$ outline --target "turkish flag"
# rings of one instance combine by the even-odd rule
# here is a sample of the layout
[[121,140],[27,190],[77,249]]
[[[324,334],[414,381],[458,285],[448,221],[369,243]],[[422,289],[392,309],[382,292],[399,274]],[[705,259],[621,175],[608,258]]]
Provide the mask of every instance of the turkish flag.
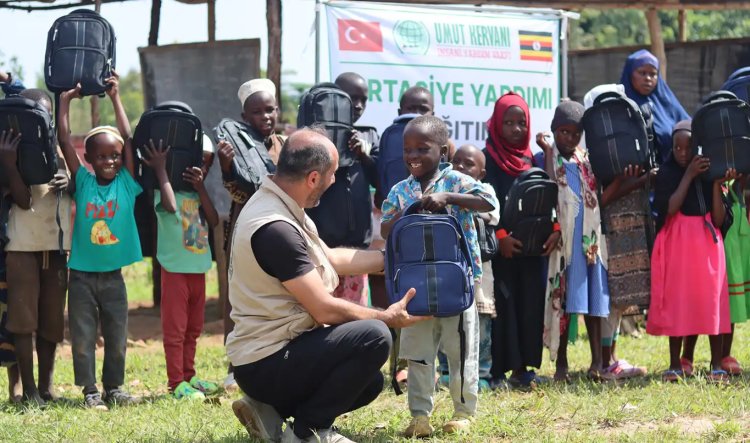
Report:
[[338,19],[339,50],[347,51],[383,52],[383,48],[382,35],[380,27],[380,23],[355,20],[350,20]]

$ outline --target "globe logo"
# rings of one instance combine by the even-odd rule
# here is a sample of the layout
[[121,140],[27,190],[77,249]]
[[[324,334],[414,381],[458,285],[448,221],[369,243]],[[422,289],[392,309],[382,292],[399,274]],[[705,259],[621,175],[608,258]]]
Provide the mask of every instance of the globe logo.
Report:
[[430,38],[428,30],[423,23],[410,20],[406,20],[397,22],[393,29],[394,39],[396,45],[402,53],[406,54],[423,55],[427,53],[430,43]]

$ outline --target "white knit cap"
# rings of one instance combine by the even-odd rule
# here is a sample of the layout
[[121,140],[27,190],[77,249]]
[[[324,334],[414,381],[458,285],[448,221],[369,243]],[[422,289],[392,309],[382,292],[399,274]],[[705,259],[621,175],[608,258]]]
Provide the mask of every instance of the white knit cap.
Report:
[[271,80],[262,78],[250,80],[241,85],[238,91],[238,97],[241,103],[243,107],[245,102],[254,93],[263,91],[268,92],[271,96],[276,97],[276,87]]

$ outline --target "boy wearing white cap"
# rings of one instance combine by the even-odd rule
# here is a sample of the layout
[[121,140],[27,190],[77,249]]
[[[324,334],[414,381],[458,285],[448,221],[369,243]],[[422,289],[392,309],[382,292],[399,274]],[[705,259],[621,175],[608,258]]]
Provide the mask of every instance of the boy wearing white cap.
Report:
[[[238,97],[242,107],[241,119],[264,137],[264,142],[272,161],[275,165],[286,137],[274,133],[278,115],[278,108],[276,100],[276,87],[271,80],[260,78],[250,80],[241,85],[238,91]],[[224,248],[228,262],[231,252],[231,241],[233,229],[240,212],[251,195],[241,190],[232,176],[231,170],[236,148],[223,139],[217,146],[217,150],[222,173],[224,186],[229,192],[232,198],[228,222],[224,225]],[[234,328],[234,323],[230,317],[231,307],[227,298],[224,305],[224,339]],[[233,375],[233,370],[230,364],[224,386],[228,390],[233,390],[237,388]]]
[[146,148],[148,158],[144,160],[155,172],[160,189],[154,192],[154,205],[157,221],[157,258],[161,266],[161,319],[169,389],[177,399],[204,399],[205,395],[218,392],[218,384],[197,378],[194,363],[197,341],[201,333],[204,321],[205,293],[205,274],[211,267],[212,261],[207,229],[218,225],[218,215],[204,184],[204,179],[213,161],[213,146],[209,138],[204,135],[203,144],[203,167],[187,167],[182,176],[195,189],[191,191],[173,191],[166,172],[166,156],[168,149],[152,144]]
[[[120,388],[124,383],[127,342],[127,325],[128,315],[127,292],[120,268],[142,260],[140,244],[134,213],[135,200],[143,188],[133,179],[134,163],[130,125],[119,95],[118,75],[114,73],[106,81],[110,86],[107,92],[113,104],[118,128],[103,126],[90,130],[84,141],[86,161],[92,166],[93,174],[83,168],[70,139],[69,113],[71,99],[81,98],[80,83],[75,89],[61,93],[58,120],[58,138],[75,187],[76,210],[69,266],[68,303],[69,322],[72,344],[75,384],[83,388],[85,407],[107,410],[106,403],[124,405],[138,403],[139,399],[131,396]],[[99,393],[96,383],[96,341],[99,322],[104,339],[104,362],[102,371],[103,397]]]

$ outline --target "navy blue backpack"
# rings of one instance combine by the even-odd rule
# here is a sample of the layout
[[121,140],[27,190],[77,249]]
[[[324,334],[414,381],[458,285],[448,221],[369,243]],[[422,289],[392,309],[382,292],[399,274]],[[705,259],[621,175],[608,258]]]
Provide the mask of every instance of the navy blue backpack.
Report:
[[[468,242],[457,219],[453,216],[446,213],[440,214],[419,214],[420,201],[409,206],[400,219],[396,221],[387,239],[385,265],[386,288],[390,303],[398,302],[410,288],[414,288],[416,293],[407,306],[407,312],[412,315],[422,315],[438,317],[447,317],[459,315],[472,306],[474,299],[472,263]],[[463,317],[461,314],[458,326],[460,341],[461,364],[460,371],[463,388],[466,350],[466,340],[463,328]],[[395,380],[395,366],[392,384],[397,394],[402,393]]]
[[454,216],[446,214],[418,214],[420,203],[418,202],[409,207],[401,218],[396,221],[387,239],[385,275],[388,295],[391,303],[398,302],[410,288],[416,289],[416,294],[406,307],[409,314],[442,317],[455,316],[469,308],[474,301],[473,288],[472,261],[467,240],[458,221]]
[[385,129],[380,139],[379,154],[377,162],[378,190],[382,199],[387,198],[388,194],[393,186],[409,176],[403,156],[403,136],[404,130],[408,122],[419,116],[419,114],[403,114],[396,118],[391,126]]
[[745,67],[737,70],[731,74],[725,83],[720,89],[723,90],[729,91],[735,94],[737,98],[746,102],[750,101],[750,67]]

